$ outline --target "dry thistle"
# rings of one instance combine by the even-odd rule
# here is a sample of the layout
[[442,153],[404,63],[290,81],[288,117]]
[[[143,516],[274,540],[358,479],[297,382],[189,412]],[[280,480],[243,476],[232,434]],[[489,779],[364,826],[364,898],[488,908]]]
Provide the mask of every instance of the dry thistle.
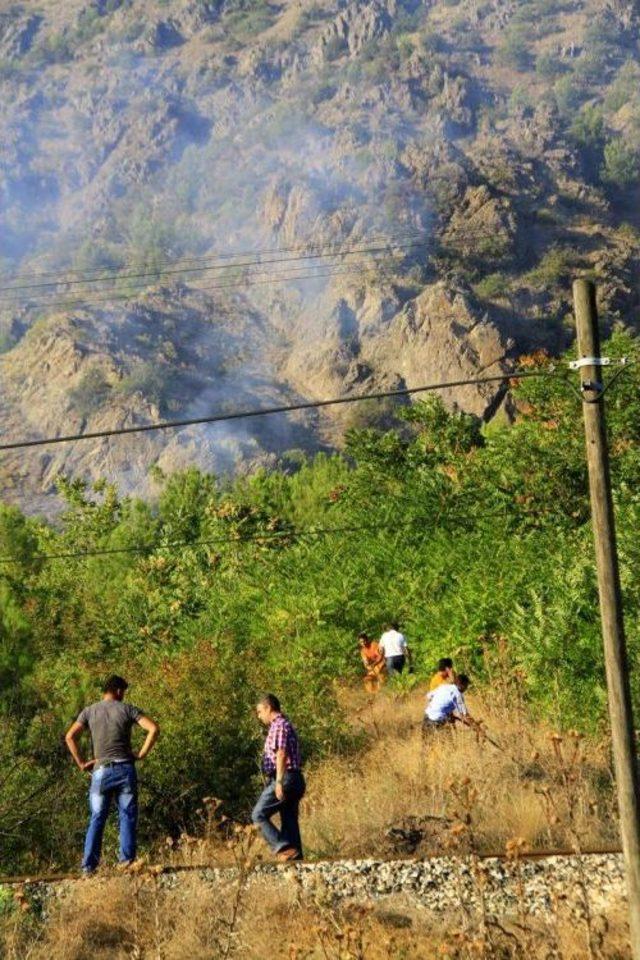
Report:
[[526,840],[521,837],[515,837],[508,840],[505,847],[506,855],[508,860],[516,860],[529,852],[530,848]]

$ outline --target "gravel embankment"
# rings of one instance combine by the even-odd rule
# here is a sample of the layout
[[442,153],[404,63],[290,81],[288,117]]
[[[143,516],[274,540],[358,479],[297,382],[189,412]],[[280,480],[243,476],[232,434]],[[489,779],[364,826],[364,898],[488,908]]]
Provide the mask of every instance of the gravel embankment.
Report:
[[[284,867],[261,864],[251,875],[256,881],[269,877],[280,883],[298,883],[302,891],[312,895],[319,893],[336,901],[354,898],[360,901],[377,900],[392,895],[405,894],[430,911],[445,913],[464,907],[469,910],[479,910],[481,894],[487,912],[496,916],[512,914],[522,902],[530,914],[544,915],[560,901],[581,913],[584,903],[584,891],[588,890],[590,909],[597,910],[612,906],[624,898],[624,875],[623,860],[621,854],[586,854],[581,857],[556,856],[512,862],[497,858],[484,859],[475,863],[469,858],[437,858],[426,860],[348,860],[299,864]],[[29,899],[46,914],[51,901],[67,895],[78,882],[86,883],[92,881],[66,879],[56,883],[35,881],[24,884],[22,888]],[[176,887],[194,875],[213,885],[234,880],[234,871],[215,868],[201,868],[194,871],[165,871],[157,879],[162,887]]]

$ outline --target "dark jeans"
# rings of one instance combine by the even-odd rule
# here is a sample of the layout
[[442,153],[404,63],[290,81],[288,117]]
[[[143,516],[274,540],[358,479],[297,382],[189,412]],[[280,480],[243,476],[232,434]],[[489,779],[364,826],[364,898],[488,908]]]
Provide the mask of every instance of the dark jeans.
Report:
[[[306,787],[304,777],[300,771],[295,770],[286,772],[283,778],[284,800],[278,800],[275,794],[275,778],[269,781],[262,792],[252,812],[252,822],[260,828],[265,839],[272,850],[276,853],[288,848],[297,849],[302,858],[302,846],[298,821],[300,801],[304,795]],[[281,826],[279,831],[270,820],[277,812],[280,816]]]
[[427,738],[434,732],[444,730],[452,730],[453,724],[451,721],[446,719],[435,721],[430,720],[428,717],[424,716],[422,723],[422,734],[423,738]]
[[405,664],[405,655],[398,655],[400,656],[386,657],[386,663],[387,671],[389,676],[393,676],[397,674],[401,674],[403,672]]
[[92,773],[89,794],[90,817],[85,841],[82,867],[84,871],[90,872],[96,869],[100,860],[103,834],[112,801],[117,803],[119,819],[120,845],[120,862],[134,861],[136,854],[136,838],[138,809],[137,796],[137,775],[134,763],[124,762],[106,766],[101,766]]

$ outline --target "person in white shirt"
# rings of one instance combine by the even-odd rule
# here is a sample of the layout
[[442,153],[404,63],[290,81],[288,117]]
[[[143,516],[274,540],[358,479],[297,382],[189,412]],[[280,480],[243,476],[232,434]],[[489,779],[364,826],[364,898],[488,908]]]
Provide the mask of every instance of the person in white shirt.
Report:
[[464,698],[464,694],[470,683],[468,676],[464,674],[459,674],[454,683],[442,684],[427,695],[427,703],[423,723],[423,734],[427,734],[434,730],[447,727],[458,721],[472,726],[472,719],[469,714]]
[[403,634],[399,632],[397,623],[392,623],[386,627],[385,631],[381,636],[379,644],[381,654],[385,659],[388,675],[391,677],[402,673],[406,663],[411,664],[411,653],[408,647],[407,642]]

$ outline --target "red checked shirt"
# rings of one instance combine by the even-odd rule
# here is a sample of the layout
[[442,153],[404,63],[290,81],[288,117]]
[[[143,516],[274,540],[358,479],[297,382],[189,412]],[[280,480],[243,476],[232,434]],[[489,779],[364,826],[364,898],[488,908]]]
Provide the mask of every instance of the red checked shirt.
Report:
[[276,775],[276,759],[277,751],[281,749],[285,750],[285,764],[287,770],[299,770],[301,766],[301,757],[297,734],[291,723],[283,714],[278,714],[270,724],[265,741],[262,762],[262,770],[265,775],[272,777]]

